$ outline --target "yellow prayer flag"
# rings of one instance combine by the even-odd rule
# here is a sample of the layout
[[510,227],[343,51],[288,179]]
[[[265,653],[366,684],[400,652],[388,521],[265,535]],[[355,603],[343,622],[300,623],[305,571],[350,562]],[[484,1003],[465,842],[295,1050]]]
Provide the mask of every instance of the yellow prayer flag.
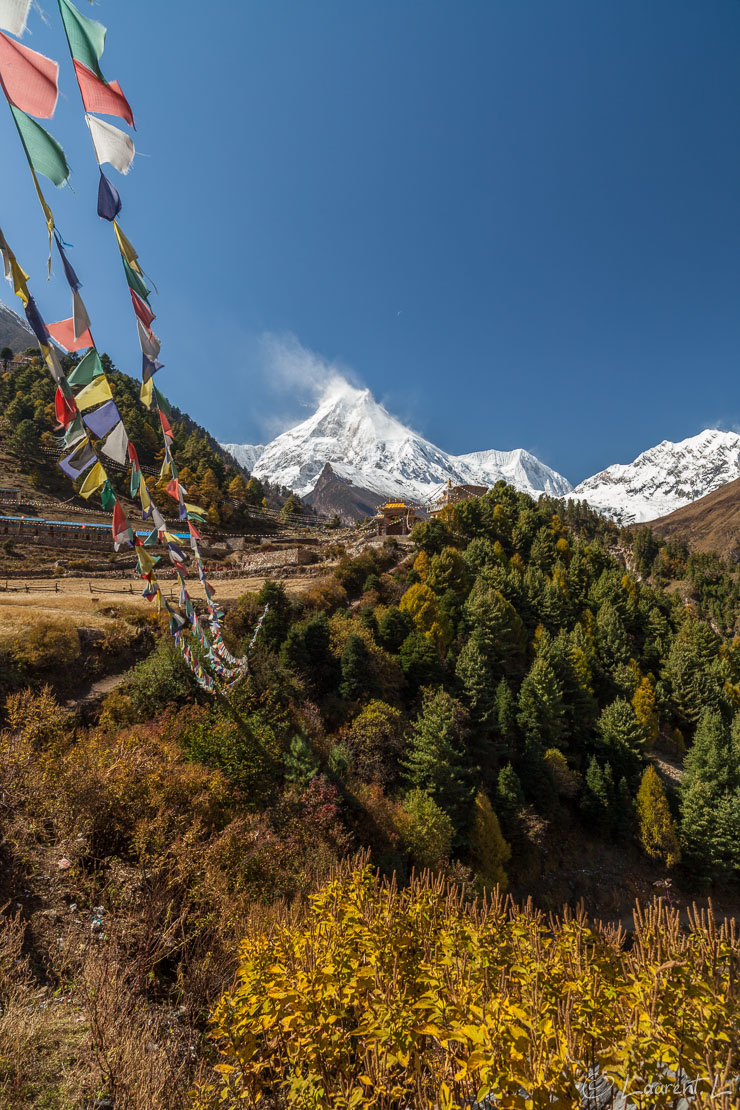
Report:
[[153,399],[153,378],[149,378],[146,382],[143,383],[140,392],[140,400],[147,408],[151,408]]
[[15,294],[20,297],[24,304],[24,307],[28,305],[30,296],[26,284],[29,276],[21,268],[14,256],[11,256],[10,261],[14,290]]
[[112,399],[113,395],[106,377],[103,375],[95,378],[76,395],[75,400],[80,411],[85,411],[102,402]]
[[101,463],[97,462],[86,478],[82,486],[79,491],[81,497],[88,498],[106,482],[107,478],[107,474]]
[[142,574],[148,574],[153,569],[156,564],[155,560],[148,553],[145,548],[139,546],[137,549],[137,557],[139,564],[139,569]]
[[139,491],[142,508],[145,514],[148,512],[151,506],[151,499],[143,476],[140,484]]
[[186,502],[184,502],[186,511],[196,513],[205,516],[207,511],[201,507],[197,505]]
[[138,261],[138,256],[135,249],[120,228],[116,220],[112,221],[120,252],[131,267],[140,275],[142,274]]

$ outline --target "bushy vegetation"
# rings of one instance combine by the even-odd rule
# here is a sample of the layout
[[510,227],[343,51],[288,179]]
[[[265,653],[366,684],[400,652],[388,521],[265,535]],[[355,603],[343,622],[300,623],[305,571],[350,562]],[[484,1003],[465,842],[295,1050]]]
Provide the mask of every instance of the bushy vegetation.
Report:
[[[634,946],[626,952],[615,930],[598,930],[582,915],[550,918],[497,896],[473,907],[440,881],[416,880],[402,891],[361,869],[337,878],[310,900],[309,907],[268,934],[254,932],[242,943],[236,985],[214,1009],[212,1024],[220,1052],[217,1079],[200,1089],[198,1108],[250,1106],[351,1108],[356,1107],[437,1106],[452,1110],[487,1099],[500,1108],[581,1106],[578,1084],[596,1064],[615,1093],[628,1089],[644,1105],[672,1105],[643,1096],[652,1084],[663,1084],[675,1100],[672,1076],[732,1076],[738,1065],[740,1006],[733,979],[740,948],[733,928],[719,928],[695,914],[689,933],[682,933],[677,915],[658,902],[639,915]],[[731,1080],[724,1082],[726,1106],[736,1096]],[[698,1084],[703,1098],[713,1092],[711,1077]]]
[[[0,796],[4,801],[2,894],[22,908],[45,990],[66,990],[84,1037],[73,1100],[40,1103],[59,1108],[106,1093],[133,1110],[188,1107],[192,1082],[201,1079],[200,1104],[265,1096],[265,1106],[390,1105],[417,1089],[449,1106],[493,1090],[503,1106],[547,1088],[569,1106],[577,1067],[597,1062],[612,1069],[694,1065],[701,1050],[713,1068],[737,1034],[736,1001],[724,984],[729,938],[697,925],[686,943],[666,909],[647,910],[631,954],[613,937],[570,917],[549,923],[500,899],[505,889],[553,908],[586,893],[602,909],[625,915],[624,890],[672,881],[683,895],[711,888],[731,898],[740,870],[740,646],[729,618],[716,619],[717,594],[665,545],[624,533],[577,505],[533,500],[503,485],[416,528],[412,548],[374,541],[353,555],[334,547],[335,569],[299,596],[273,581],[227,605],[226,638],[232,652],[244,651],[260,613],[270,604],[245,679],[227,698],[203,695],[165,635],[108,698],[93,725],[61,711],[45,683],[63,655],[84,669],[91,658],[86,632],[44,624],[4,649],[14,674],[0,746]],[[305,910],[318,885],[359,850],[399,885],[385,888],[366,872],[346,873]],[[241,978],[216,1009],[221,1071],[203,1040],[206,1017],[235,973],[239,940],[246,935]],[[103,915],[84,943],[66,916],[68,903]],[[112,651],[134,621],[121,612],[95,651]],[[452,1008],[438,1014],[439,983],[452,974]],[[53,898],[57,918],[51,930],[33,906]],[[315,1005],[311,1015],[298,1011],[290,978]],[[31,1000],[40,984],[31,967],[20,996]],[[692,998],[710,1015],[699,1040]],[[151,1062],[146,1083],[135,1075],[142,1055]],[[617,866],[621,902],[609,901]],[[404,889],[421,868],[434,876]],[[17,1090],[32,1089],[18,1064]],[[261,974],[275,991],[255,994]],[[725,601],[733,571],[724,565]],[[660,1028],[660,1051],[647,1054]]]

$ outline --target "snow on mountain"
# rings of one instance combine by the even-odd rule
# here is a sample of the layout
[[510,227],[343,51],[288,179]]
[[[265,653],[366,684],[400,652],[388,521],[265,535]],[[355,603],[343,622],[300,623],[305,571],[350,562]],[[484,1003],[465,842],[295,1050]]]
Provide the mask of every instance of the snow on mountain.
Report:
[[572,498],[587,501],[591,507],[623,525],[654,520],[688,504],[740,476],[740,434],[707,428],[699,434],[677,443],[665,441],[643,452],[631,464],[615,464],[579,484],[573,491]]
[[369,389],[360,390],[340,380],[328,389],[315,413],[302,423],[285,432],[263,448],[234,445],[222,445],[259,478],[290,488],[302,497],[311,494],[327,461],[337,476],[382,498],[391,497],[425,501],[448,481],[493,486],[500,478],[537,498],[541,493],[564,497],[572,490],[569,482],[524,450],[505,452],[491,450],[454,457],[410,430],[375,401]]
[[221,444],[220,446],[226,451],[231,454],[233,458],[251,474],[265,449],[264,445]]
[[31,346],[37,346],[38,342],[33,332],[24,319],[5,304],[0,303],[0,348],[8,346],[16,355]]

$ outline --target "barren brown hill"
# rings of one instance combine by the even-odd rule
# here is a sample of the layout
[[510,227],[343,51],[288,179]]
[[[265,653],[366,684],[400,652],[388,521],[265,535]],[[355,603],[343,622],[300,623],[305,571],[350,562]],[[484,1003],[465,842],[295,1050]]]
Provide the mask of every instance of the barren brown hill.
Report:
[[711,493],[667,515],[648,524],[655,534],[665,539],[676,538],[683,540],[691,551],[715,551],[724,556],[728,556],[740,549],[740,478],[722,486]]

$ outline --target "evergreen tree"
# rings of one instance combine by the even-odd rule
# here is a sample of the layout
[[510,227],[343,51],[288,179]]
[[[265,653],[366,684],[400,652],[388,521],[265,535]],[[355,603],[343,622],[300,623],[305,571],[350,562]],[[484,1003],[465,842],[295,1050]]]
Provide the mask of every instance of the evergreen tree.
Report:
[[514,695],[506,679],[501,679],[495,689],[492,723],[500,755],[504,758],[511,757],[515,749],[517,733],[516,726],[516,719],[517,707]]
[[467,748],[468,727],[467,715],[463,707],[444,690],[439,690],[435,693],[428,692],[424,700],[422,711],[413,726],[409,740],[405,772],[409,788],[426,791],[448,815],[453,823],[458,844],[463,842],[470,823],[472,802],[475,794],[476,769],[471,763]]
[[650,765],[644,772],[637,798],[637,814],[642,846],[649,857],[664,862],[667,867],[672,867],[681,859],[676,830],[670,811],[664,789],[654,767]]
[[681,815],[680,832],[684,861],[689,871],[702,881],[736,880],[740,872],[740,717],[736,716],[730,732],[716,710],[706,709],[701,715],[694,742],[684,761],[684,775],[681,786]]
[[456,664],[456,675],[462,688],[464,699],[469,710],[472,722],[477,726],[488,727],[492,722],[495,704],[495,690],[491,670],[480,633],[474,633],[462,648]]
[[443,668],[437,651],[430,639],[421,632],[413,631],[403,643],[399,655],[399,659],[402,671],[411,690],[414,694],[423,686],[436,686],[442,681],[443,673]]
[[610,790],[611,772],[605,774],[606,768],[601,768],[595,756],[591,758],[586,774],[584,786],[580,801],[580,810],[588,826],[593,828],[603,836],[610,831],[613,821],[613,798]]
[[641,761],[641,750],[644,743],[644,736],[636,717],[632,705],[623,698],[617,698],[601,712],[597,724],[597,731],[599,735],[599,746],[604,759],[609,761],[619,777],[623,775],[630,781],[634,780],[639,772]]
[[412,618],[406,613],[402,613],[396,606],[389,608],[379,623],[377,640],[387,652],[397,653],[406,639],[413,630],[414,626]]
[[367,646],[361,636],[353,632],[348,638],[341,657],[341,681],[339,689],[340,696],[351,701],[357,701],[364,695],[371,692],[372,684],[369,666],[369,654]]
[[284,758],[286,780],[301,788],[305,788],[318,772],[319,762],[307,738],[301,734],[297,734],[292,740],[289,749]]
[[454,836],[454,830],[452,822],[447,814],[427,792],[415,788],[407,794],[403,802],[401,818],[399,824],[402,839],[415,865],[424,868],[435,868],[445,863],[451,852]]
[[563,734],[563,720],[564,714],[561,690],[552,666],[544,656],[539,654],[522,683],[518,700],[518,724],[525,736],[537,742],[542,748],[558,746]]
[[505,827],[509,833],[515,828],[525,802],[524,794],[520,780],[510,762],[499,772],[495,797],[496,809]]
[[522,622],[512,604],[506,600],[500,592],[479,578],[464,606],[465,625],[470,631],[478,634],[480,643],[492,664],[505,673],[511,673],[518,670],[523,659],[526,642],[526,635]]
[[626,663],[630,657],[629,647],[623,622],[615,606],[607,601],[601,605],[598,611],[596,625],[596,641],[600,659],[605,671],[613,674],[619,663]]
[[428,575],[426,579],[428,585],[437,593],[441,595],[450,590],[456,595],[461,596],[466,593],[469,585],[469,577],[466,563],[462,555],[454,547],[445,547],[442,552],[432,558],[430,562]]

